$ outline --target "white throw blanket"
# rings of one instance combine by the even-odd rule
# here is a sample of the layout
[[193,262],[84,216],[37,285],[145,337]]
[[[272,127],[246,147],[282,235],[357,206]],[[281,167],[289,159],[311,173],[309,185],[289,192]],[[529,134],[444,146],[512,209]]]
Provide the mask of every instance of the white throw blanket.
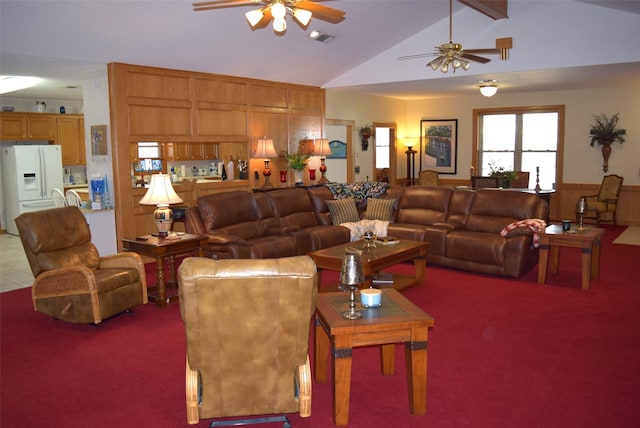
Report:
[[365,232],[372,231],[376,237],[387,237],[387,229],[390,222],[389,221],[375,220],[370,220],[364,219],[357,222],[351,222],[341,223],[341,226],[348,228],[351,232],[351,242],[356,241],[361,239]]

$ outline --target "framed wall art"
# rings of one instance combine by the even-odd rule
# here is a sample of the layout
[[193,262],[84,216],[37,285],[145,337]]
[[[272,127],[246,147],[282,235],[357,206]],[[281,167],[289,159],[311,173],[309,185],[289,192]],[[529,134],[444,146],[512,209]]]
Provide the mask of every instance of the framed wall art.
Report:
[[339,140],[333,140],[329,142],[329,146],[331,151],[331,155],[327,155],[326,158],[339,158],[346,159],[347,155],[346,143]]
[[457,166],[457,119],[446,119],[444,120],[421,120],[420,159],[420,170],[435,170],[443,174],[456,174]]
[[106,125],[95,125],[90,127],[91,137],[91,150],[92,156],[108,156],[107,137],[107,129]]

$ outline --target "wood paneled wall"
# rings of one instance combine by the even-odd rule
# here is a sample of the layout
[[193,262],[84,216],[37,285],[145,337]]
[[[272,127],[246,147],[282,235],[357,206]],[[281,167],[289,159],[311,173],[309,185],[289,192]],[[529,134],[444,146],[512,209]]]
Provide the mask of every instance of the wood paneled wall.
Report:
[[[148,234],[155,229],[151,217],[154,207],[141,207],[138,203],[146,189],[131,188],[131,144],[141,141],[154,141],[176,145],[197,142],[216,144],[219,158],[227,162],[232,155],[235,160],[250,158],[254,150],[254,140],[263,136],[272,137],[277,153],[295,151],[300,140],[307,138],[320,138],[323,134],[325,107],[325,94],[322,88],[203,73],[112,63],[108,68],[111,126],[111,141],[113,157],[117,238],[119,247],[122,238]],[[250,160],[250,180],[241,180],[195,184],[188,183],[175,186],[186,205],[194,205],[198,196],[210,193],[238,190],[250,190],[253,186],[253,171],[262,171],[264,164],[261,159]],[[286,169],[286,162],[275,159],[271,166],[273,170]]]

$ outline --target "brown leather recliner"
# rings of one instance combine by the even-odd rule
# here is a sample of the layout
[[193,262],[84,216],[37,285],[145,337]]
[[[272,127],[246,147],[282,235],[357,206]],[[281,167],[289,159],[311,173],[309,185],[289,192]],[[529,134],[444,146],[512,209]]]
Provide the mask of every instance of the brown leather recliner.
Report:
[[[311,415],[311,383],[308,353],[310,321],[316,307],[317,287],[317,268],[307,255],[274,259],[261,259],[214,260],[206,258],[186,258],[179,267],[180,312],[185,325],[187,343],[186,392],[187,422],[195,425],[202,419],[267,415],[299,412],[303,418]],[[286,422],[286,415],[278,419]]]
[[141,257],[134,253],[123,253],[104,257],[100,257],[96,248],[92,243],[90,229],[80,209],[73,206],[20,214],[15,220],[22,243],[35,279],[31,289],[35,310],[57,319],[78,323],[99,323],[105,319],[148,301],[145,271]]

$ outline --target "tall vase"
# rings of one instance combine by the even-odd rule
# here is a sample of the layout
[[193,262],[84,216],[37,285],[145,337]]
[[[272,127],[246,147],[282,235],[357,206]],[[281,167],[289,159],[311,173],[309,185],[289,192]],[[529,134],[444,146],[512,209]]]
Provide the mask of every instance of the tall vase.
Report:
[[603,171],[606,172],[608,171],[608,162],[611,152],[611,142],[606,141],[602,143],[602,149],[601,147],[604,162],[603,167]]
[[304,170],[293,170],[294,174],[295,182],[295,186],[303,186],[304,184],[304,178],[303,180],[304,174]]

